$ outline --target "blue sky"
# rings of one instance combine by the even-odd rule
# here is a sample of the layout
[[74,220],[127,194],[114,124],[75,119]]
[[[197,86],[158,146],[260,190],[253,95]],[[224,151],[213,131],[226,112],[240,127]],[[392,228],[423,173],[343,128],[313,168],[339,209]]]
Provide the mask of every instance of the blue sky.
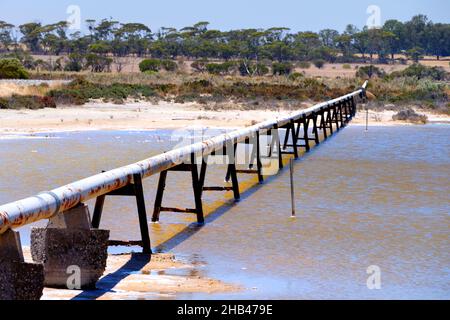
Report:
[[0,0],[0,20],[4,20],[17,25],[28,21],[38,21],[45,24],[67,19],[66,9],[70,5],[78,5],[81,10],[81,21],[91,18],[98,19],[111,17],[122,22],[142,22],[149,26],[155,32],[160,26],[179,28],[193,24],[199,21],[207,21],[211,22],[210,28],[225,30],[243,28],[266,28],[276,26],[285,26],[290,28],[294,31],[310,30],[315,31],[326,28],[332,28],[342,31],[349,22],[360,27],[364,26],[368,17],[366,10],[369,5],[378,5],[381,10],[381,22],[394,18],[404,21],[419,13],[425,14],[434,21],[450,23],[450,0],[343,0],[339,1],[301,0],[170,0],[163,1],[141,0],[113,1],[97,0]]

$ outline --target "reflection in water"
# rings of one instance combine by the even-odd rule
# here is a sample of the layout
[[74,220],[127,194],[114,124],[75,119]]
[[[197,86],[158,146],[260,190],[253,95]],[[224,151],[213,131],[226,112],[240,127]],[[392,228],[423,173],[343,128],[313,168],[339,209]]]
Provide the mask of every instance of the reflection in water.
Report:
[[[195,216],[181,213],[161,213],[161,224],[151,224],[152,247],[164,251],[169,250],[194,265],[193,273],[243,285],[248,289],[238,293],[214,295],[196,294],[182,294],[179,298],[443,298],[450,299],[449,209],[450,179],[450,132],[448,126],[433,125],[418,127],[376,127],[365,133],[362,127],[348,127],[295,163],[297,219],[290,219],[289,175],[287,170],[267,181],[264,187],[257,187],[244,192],[242,201],[237,205],[221,192],[204,193],[208,224],[201,228],[195,225]],[[62,133],[46,139],[0,139],[0,204],[47,190],[104,170],[131,163],[168,150],[171,144],[169,131],[148,132],[104,132]],[[101,227],[110,229],[112,240],[138,240],[140,236],[134,199],[109,197],[106,202]],[[189,173],[169,172],[163,205],[187,207],[194,206]],[[381,267],[382,290],[368,290],[366,286],[367,268],[370,264]],[[223,185],[225,166],[211,166],[207,175],[207,185]],[[150,217],[156,190],[157,177],[152,177],[144,183],[148,213]],[[255,182],[251,178],[240,175],[240,181],[244,189]],[[29,226],[21,229],[23,244],[28,245]]]

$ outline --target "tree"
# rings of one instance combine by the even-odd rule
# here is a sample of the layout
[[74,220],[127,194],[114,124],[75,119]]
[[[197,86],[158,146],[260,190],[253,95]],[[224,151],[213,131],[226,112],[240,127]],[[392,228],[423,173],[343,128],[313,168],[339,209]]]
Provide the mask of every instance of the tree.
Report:
[[436,56],[437,60],[439,60],[441,56],[445,56],[450,55],[450,25],[448,24],[436,23],[438,24],[429,23],[428,27],[426,32],[427,44],[426,50],[432,55]]
[[40,28],[41,39],[41,43],[43,47],[44,51],[50,52],[56,55],[58,55],[66,49],[67,43],[67,37],[66,32],[68,25],[66,21],[62,21],[57,23],[44,26]]
[[327,47],[334,48],[335,48],[338,41],[338,37],[340,36],[338,31],[331,29],[324,29],[319,32],[319,37],[322,42],[323,45]]
[[94,26],[94,38],[97,40],[109,41],[112,40],[117,29],[119,22],[111,19],[102,19],[98,25]]
[[419,47],[415,47],[406,51],[406,54],[408,58],[412,60],[416,63],[418,63],[421,58],[422,60],[424,52],[423,48]]
[[299,32],[295,37],[295,42],[297,42],[301,44],[306,52],[307,58],[310,58],[310,54],[313,50],[313,49],[317,48],[321,46],[321,42],[319,38],[319,35],[313,32]]
[[383,29],[378,29],[375,28],[367,30],[368,42],[368,52],[372,63],[374,53],[378,55],[378,59],[381,63],[382,60],[388,52],[388,46],[389,40],[393,37],[392,33],[384,31]]
[[64,70],[67,71],[78,72],[82,70],[84,66],[84,58],[81,54],[77,53],[70,53],[68,57],[68,61],[65,66]]
[[405,48],[406,31],[405,27],[403,23],[397,20],[391,19],[393,20],[387,20],[381,29],[389,34],[389,37],[387,45],[388,46],[387,51],[389,51],[391,55],[391,59],[393,60],[395,54],[399,54],[403,48]]
[[106,71],[110,73],[111,69],[112,58],[106,57],[92,53],[90,53],[86,55],[86,67],[91,69],[91,72],[102,72]]
[[124,56],[130,54],[136,54],[141,57],[146,51],[148,47],[149,42],[152,40],[153,36],[150,29],[146,25],[139,23],[127,23],[122,25],[115,33],[115,37],[113,43],[113,54],[120,56]]
[[32,22],[34,23],[29,23],[18,26],[20,31],[23,35],[21,41],[28,46],[29,50],[33,52],[39,52],[40,50],[41,31],[41,27],[42,27],[40,23],[36,23]]
[[353,42],[352,36],[348,34],[343,34],[341,35],[336,37],[334,41],[335,41],[337,48],[339,48],[342,53],[343,57],[349,58],[353,53],[353,49],[354,51],[352,40]]
[[[396,54],[409,52],[411,58],[418,47],[423,49],[416,59],[425,54],[434,55],[438,60],[442,56],[450,55],[450,23],[432,23],[425,15],[417,15],[405,23],[392,19],[385,22],[382,28],[370,30],[366,27],[360,30],[355,25],[347,25],[342,33],[332,29],[324,29],[318,32],[308,31],[293,33],[287,28],[279,27],[264,29],[244,29],[224,31],[209,29],[209,22],[202,21],[178,30],[170,27],[163,27],[153,34],[150,28],[144,24],[135,22],[121,23],[110,18],[97,21],[92,19],[86,20],[88,33],[83,35],[80,31],[67,35],[67,22],[61,21],[53,24],[27,23],[18,27],[19,32],[13,25],[0,21],[0,50],[7,51],[15,47],[15,51],[19,50],[18,41],[27,46],[28,52],[33,54],[50,53],[55,55],[77,53],[83,55],[92,54],[91,62],[101,56],[104,64],[112,57],[118,71],[122,70],[122,64],[128,56],[149,56],[160,59],[174,59],[179,56],[197,59],[223,59],[227,61],[244,61],[242,70],[256,68],[264,59],[281,62],[324,60],[328,62],[342,61],[344,62],[359,61],[360,57],[355,57],[354,53],[360,53],[365,61],[367,53],[373,63],[374,55],[378,55],[378,62],[386,61],[390,57],[393,61]],[[26,66],[34,67],[28,59]]]
[[0,47],[1,47],[7,51],[9,51],[13,43],[13,39],[11,34],[14,27],[15,26],[4,21],[0,21]]
[[427,15],[416,15],[409,21],[405,23],[406,35],[407,35],[406,40],[406,46],[410,49],[416,47],[427,48],[426,42],[427,43],[426,33],[427,25],[429,21]]
[[366,54],[369,52],[369,36],[368,31],[367,29],[353,35],[353,45],[357,51],[361,54],[364,59]]

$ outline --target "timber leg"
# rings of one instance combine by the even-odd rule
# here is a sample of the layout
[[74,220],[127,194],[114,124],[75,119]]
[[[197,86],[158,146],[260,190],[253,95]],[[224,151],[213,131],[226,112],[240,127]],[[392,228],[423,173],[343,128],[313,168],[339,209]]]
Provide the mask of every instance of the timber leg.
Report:
[[133,177],[134,182],[133,184],[135,192],[138,211],[139,220],[141,235],[143,249],[143,253],[148,254],[152,253],[148,226],[144,195],[143,191],[142,178],[140,174],[134,174]]
[[161,208],[163,197],[166,181],[167,175],[167,171],[162,171],[160,174],[157,191],[154,207],[153,217],[152,218],[152,222],[158,222],[160,217]]

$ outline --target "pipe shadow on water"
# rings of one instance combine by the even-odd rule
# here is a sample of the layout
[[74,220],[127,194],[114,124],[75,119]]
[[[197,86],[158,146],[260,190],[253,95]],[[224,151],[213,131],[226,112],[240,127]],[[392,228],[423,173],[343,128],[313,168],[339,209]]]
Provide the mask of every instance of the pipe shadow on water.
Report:
[[[151,260],[151,255],[136,253],[132,253],[131,259],[116,271],[108,274],[100,279],[97,283],[97,290],[85,290],[73,298],[71,300],[90,300],[97,299],[109,292],[113,292],[113,288],[124,279],[132,272],[138,271],[144,268]],[[153,248],[153,253],[159,253],[163,251],[169,251],[184,241],[196,234],[203,226],[216,220],[237,204],[234,200],[229,200],[205,217],[205,224],[192,223],[188,225],[181,231],[172,237]],[[277,177],[278,175],[267,177],[263,184],[256,183],[242,193],[240,202],[248,198],[263,186]]]
[[[97,283],[97,290],[85,290],[73,298],[71,300],[90,300],[97,299],[109,292],[113,292],[113,288],[124,279],[132,272],[138,271],[144,268],[151,260],[151,255],[136,253],[132,253],[130,260],[116,271],[108,274],[100,279]],[[227,201],[221,206],[209,214],[205,218],[205,224],[201,225],[197,223],[191,223],[178,233],[164,242],[160,244],[153,249],[154,254],[164,251],[168,251],[197,233],[204,225],[212,222],[224,214],[234,206],[237,204],[233,201]],[[241,195],[241,201],[249,197],[263,186],[263,184],[257,184],[244,191]],[[270,177],[265,181],[270,182],[274,177]]]
[[[97,290],[85,290],[76,296],[71,300],[90,300],[97,299],[109,292],[114,292],[114,287],[131,273],[143,269],[151,260],[151,255],[138,253],[132,253],[131,259],[127,263],[117,270],[101,278],[97,283]],[[158,253],[171,250],[197,233],[204,226],[215,221],[239,203],[232,200],[227,200],[220,206],[205,216],[205,224],[192,223],[188,225],[183,229],[172,237],[153,248],[153,253]],[[250,197],[262,187],[267,184],[279,178],[281,172],[288,169],[286,166],[275,175],[266,176],[263,183],[255,183],[241,193],[241,197],[240,202]],[[302,154],[295,162],[299,163],[305,160],[316,151],[317,147],[334,137],[340,131],[336,131],[333,135],[329,136],[327,140],[321,140],[319,145],[313,145],[310,151]]]

